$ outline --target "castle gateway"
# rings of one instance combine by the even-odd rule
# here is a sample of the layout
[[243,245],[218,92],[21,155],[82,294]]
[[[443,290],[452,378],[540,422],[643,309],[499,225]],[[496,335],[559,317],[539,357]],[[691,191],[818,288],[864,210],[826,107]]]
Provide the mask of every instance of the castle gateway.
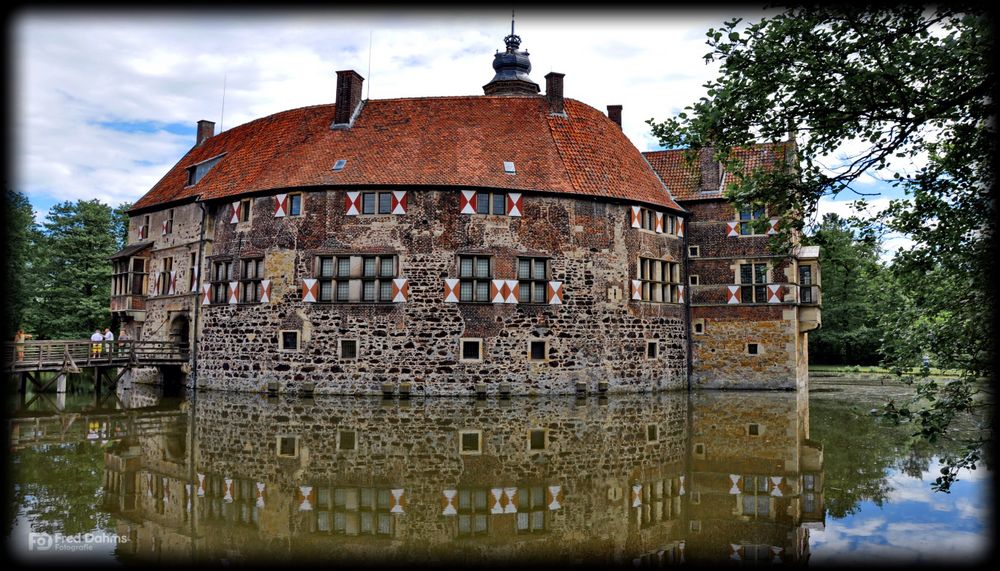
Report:
[[[683,150],[640,153],[621,131],[621,106],[608,105],[608,115],[563,95],[563,74],[547,73],[545,95],[529,76],[531,65],[513,33],[493,62],[495,74],[480,96],[361,100],[363,77],[351,70],[338,72],[335,103],[280,112],[215,135],[213,122],[199,120],[196,144],[130,211],[129,244],[115,256],[111,312],[132,338],[190,342],[189,383],[201,389],[366,394],[398,389],[415,395],[572,393],[578,390],[620,392],[701,388],[800,388],[807,382],[807,332],[819,326],[819,268],[816,248],[799,247],[777,254],[767,248],[778,217],[765,209],[739,212],[722,197],[727,175],[706,151],[695,165],[683,161]],[[792,168],[793,143],[743,148],[749,166]],[[768,231],[758,234],[752,220],[771,220]]]

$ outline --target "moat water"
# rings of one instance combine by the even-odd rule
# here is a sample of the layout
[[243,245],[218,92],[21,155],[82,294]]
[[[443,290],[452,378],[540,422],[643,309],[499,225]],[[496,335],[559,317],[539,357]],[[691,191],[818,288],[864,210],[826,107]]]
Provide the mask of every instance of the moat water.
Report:
[[16,398],[8,401],[8,490],[7,545],[10,555],[26,564],[75,563],[121,564],[176,563],[250,564],[269,560],[344,563],[459,565],[490,563],[540,563],[643,566],[686,564],[972,564],[992,555],[993,520],[992,475],[984,466],[963,473],[947,494],[931,490],[948,444],[931,445],[912,436],[913,427],[889,425],[869,412],[888,397],[885,392],[821,389],[810,394],[781,392],[710,392],[577,398],[446,399],[296,398],[204,392],[167,396],[151,388],[138,386],[98,400],[91,394],[43,395],[29,404]]

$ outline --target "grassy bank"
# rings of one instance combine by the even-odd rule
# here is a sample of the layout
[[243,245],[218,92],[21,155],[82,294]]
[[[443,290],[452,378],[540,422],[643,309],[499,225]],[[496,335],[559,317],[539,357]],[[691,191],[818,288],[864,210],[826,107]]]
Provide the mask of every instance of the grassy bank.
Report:
[[[827,376],[833,377],[846,376],[879,377],[895,377],[895,374],[890,370],[882,367],[872,366],[856,366],[818,365],[810,365],[809,370],[810,376],[822,377]],[[956,370],[951,370],[930,368],[930,377],[937,378],[948,379],[960,377],[960,371]],[[905,372],[912,375],[917,375],[921,372],[918,367]]]

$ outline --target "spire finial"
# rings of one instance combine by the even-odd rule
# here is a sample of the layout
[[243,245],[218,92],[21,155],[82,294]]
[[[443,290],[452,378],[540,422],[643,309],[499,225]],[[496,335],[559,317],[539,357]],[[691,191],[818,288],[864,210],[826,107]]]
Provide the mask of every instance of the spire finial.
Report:
[[519,48],[521,42],[521,38],[515,34],[515,12],[512,8],[512,13],[511,34],[505,37],[504,40],[507,47],[507,52],[511,53],[515,51]]

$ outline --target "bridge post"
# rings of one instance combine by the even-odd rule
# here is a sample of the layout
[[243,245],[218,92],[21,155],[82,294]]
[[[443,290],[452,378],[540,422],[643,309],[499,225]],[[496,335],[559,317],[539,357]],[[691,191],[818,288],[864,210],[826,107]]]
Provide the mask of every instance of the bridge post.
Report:
[[56,393],[64,395],[66,393],[67,377],[67,373],[60,371],[56,379]]

